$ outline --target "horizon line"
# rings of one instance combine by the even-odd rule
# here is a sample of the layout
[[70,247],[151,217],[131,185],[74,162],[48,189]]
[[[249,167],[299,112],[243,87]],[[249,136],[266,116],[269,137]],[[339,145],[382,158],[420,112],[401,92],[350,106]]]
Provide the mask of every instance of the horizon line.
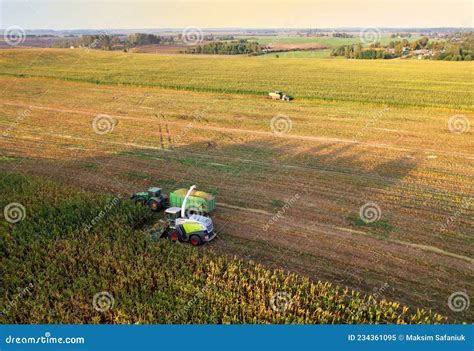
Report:
[[[322,31],[326,30],[345,29],[347,30],[352,29],[356,29],[375,28],[380,30],[397,29],[413,29],[417,30],[426,29],[467,29],[474,30],[474,26],[427,26],[421,27],[413,26],[389,26],[385,27],[377,26],[372,26],[349,26],[327,27],[248,27],[204,27],[192,26],[192,27],[203,31],[218,30],[289,30],[293,31],[298,30],[318,30]],[[185,27],[145,27],[123,28],[118,27],[108,28],[63,28],[42,28],[22,29],[26,31],[41,31],[39,30],[48,31],[72,31],[95,30],[112,30],[116,31],[121,30],[183,30],[191,27],[187,26]],[[0,28],[2,31],[14,26],[16,25]]]

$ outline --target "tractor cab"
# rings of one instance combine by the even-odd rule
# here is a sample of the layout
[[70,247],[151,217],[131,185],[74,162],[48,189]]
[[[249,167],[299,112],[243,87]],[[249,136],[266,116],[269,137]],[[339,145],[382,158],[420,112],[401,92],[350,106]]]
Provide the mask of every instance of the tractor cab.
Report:
[[176,224],[176,219],[180,218],[181,216],[181,208],[179,207],[171,207],[165,210],[165,216],[170,226],[174,228]]
[[142,205],[147,206],[153,211],[157,212],[169,206],[169,201],[168,196],[162,194],[162,189],[158,187],[151,187],[146,191],[138,192],[132,195],[131,200]]
[[161,188],[155,187],[150,187],[148,190],[148,194],[151,198],[156,197],[161,197],[162,193],[162,192]]

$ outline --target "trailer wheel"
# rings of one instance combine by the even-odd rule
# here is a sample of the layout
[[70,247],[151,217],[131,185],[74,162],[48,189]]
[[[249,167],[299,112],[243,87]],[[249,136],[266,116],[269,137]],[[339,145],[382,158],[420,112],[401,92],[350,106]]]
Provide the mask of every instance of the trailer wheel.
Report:
[[198,235],[194,235],[192,236],[191,236],[189,240],[192,246],[197,246],[201,245],[202,242],[199,236]]

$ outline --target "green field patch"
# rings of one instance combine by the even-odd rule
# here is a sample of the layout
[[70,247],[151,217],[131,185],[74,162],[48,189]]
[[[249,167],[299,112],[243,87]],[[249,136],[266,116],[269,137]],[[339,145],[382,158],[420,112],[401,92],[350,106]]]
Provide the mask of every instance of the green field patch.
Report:
[[165,158],[150,153],[149,151],[145,150],[136,150],[128,151],[130,150],[126,150],[124,151],[120,151],[118,154],[120,155],[129,156],[150,160],[154,160],[165,161]]
[[21,160],[22,158],[22,157],[10,155],[0,155],[0,162],[16,162]]
[[131,180],[147,180],[149,181],[153,179],[154,178],[150,175],[144,172],[136,170],[131,170],[133,171],[128,171],[126,174],[127,178]]
[[168,162],[174,162],[186,166],[210,170],[221,173],[232,174],[236,176],[243,173],[257,173],[270,171],[271,167],[267,165],[250,162],[230,161],[226,160],[225,162],[221,160],[217,162],[212,161],[212,157],[209,158],[196,156],[186,152],[181,152],[178,150],[165,150],[161,151],[145,150],[128,150],[119,152],[118,155],[140,158],[150,160],[158,160]]
[[99,165],[97,163],[91,162],[83,162],[81,165],[82,168],[90,170],[97,170],[99,169]]
[[287,203],[283,201],[282,200],[274,199],[273,199],[271,202],[272,207],[275,208],[281,208]]
[[371,223],[367,223],[361,219],[359,215],[354,215],[347,217],[347,222],[353,227],[361,229],[371,234],[383,239],[387,239],[392,231],[396,228],[385,219],[380,219],[376,221]]
[[[302,36],[251,36],[253,37],[245,36],[235,36],[239,38],[257,41],[258,43],[263,45],[290,44],[308,44],[308,43],[328,46],[333,47],[344,45],[358,44],[362,42],[359,33],[352,33],[353,37],[349,38],[334,37],[330,34],[329,36],[308,36],[310,37]],[[397,40],[389,35],[381,35],[379,41],[382,45],[386,45],[392,41]],[[416,40],[422,37],[419,35],[413,35],[409,40]]]
[[266,58],[331,58],[330,54],[332,50],[326,49],[319,50],[298,50],[290,51],[276,52],[272,52],[259,57]]

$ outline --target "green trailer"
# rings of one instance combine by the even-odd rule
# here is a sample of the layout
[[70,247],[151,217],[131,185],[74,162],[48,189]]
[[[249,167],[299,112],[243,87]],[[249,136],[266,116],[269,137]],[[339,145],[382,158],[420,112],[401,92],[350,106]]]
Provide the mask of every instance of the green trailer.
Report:
[[[207,214],[211,212],[215,209],[216,204],[214,196],[208,193],[200,191],[192,191],[186,202],[186,209],[199,213]],[[170,193],[169,199],[169,203],[170,207],[181,207],[182,204],[188,190],[183,188],[182,189],[178,189]]]

